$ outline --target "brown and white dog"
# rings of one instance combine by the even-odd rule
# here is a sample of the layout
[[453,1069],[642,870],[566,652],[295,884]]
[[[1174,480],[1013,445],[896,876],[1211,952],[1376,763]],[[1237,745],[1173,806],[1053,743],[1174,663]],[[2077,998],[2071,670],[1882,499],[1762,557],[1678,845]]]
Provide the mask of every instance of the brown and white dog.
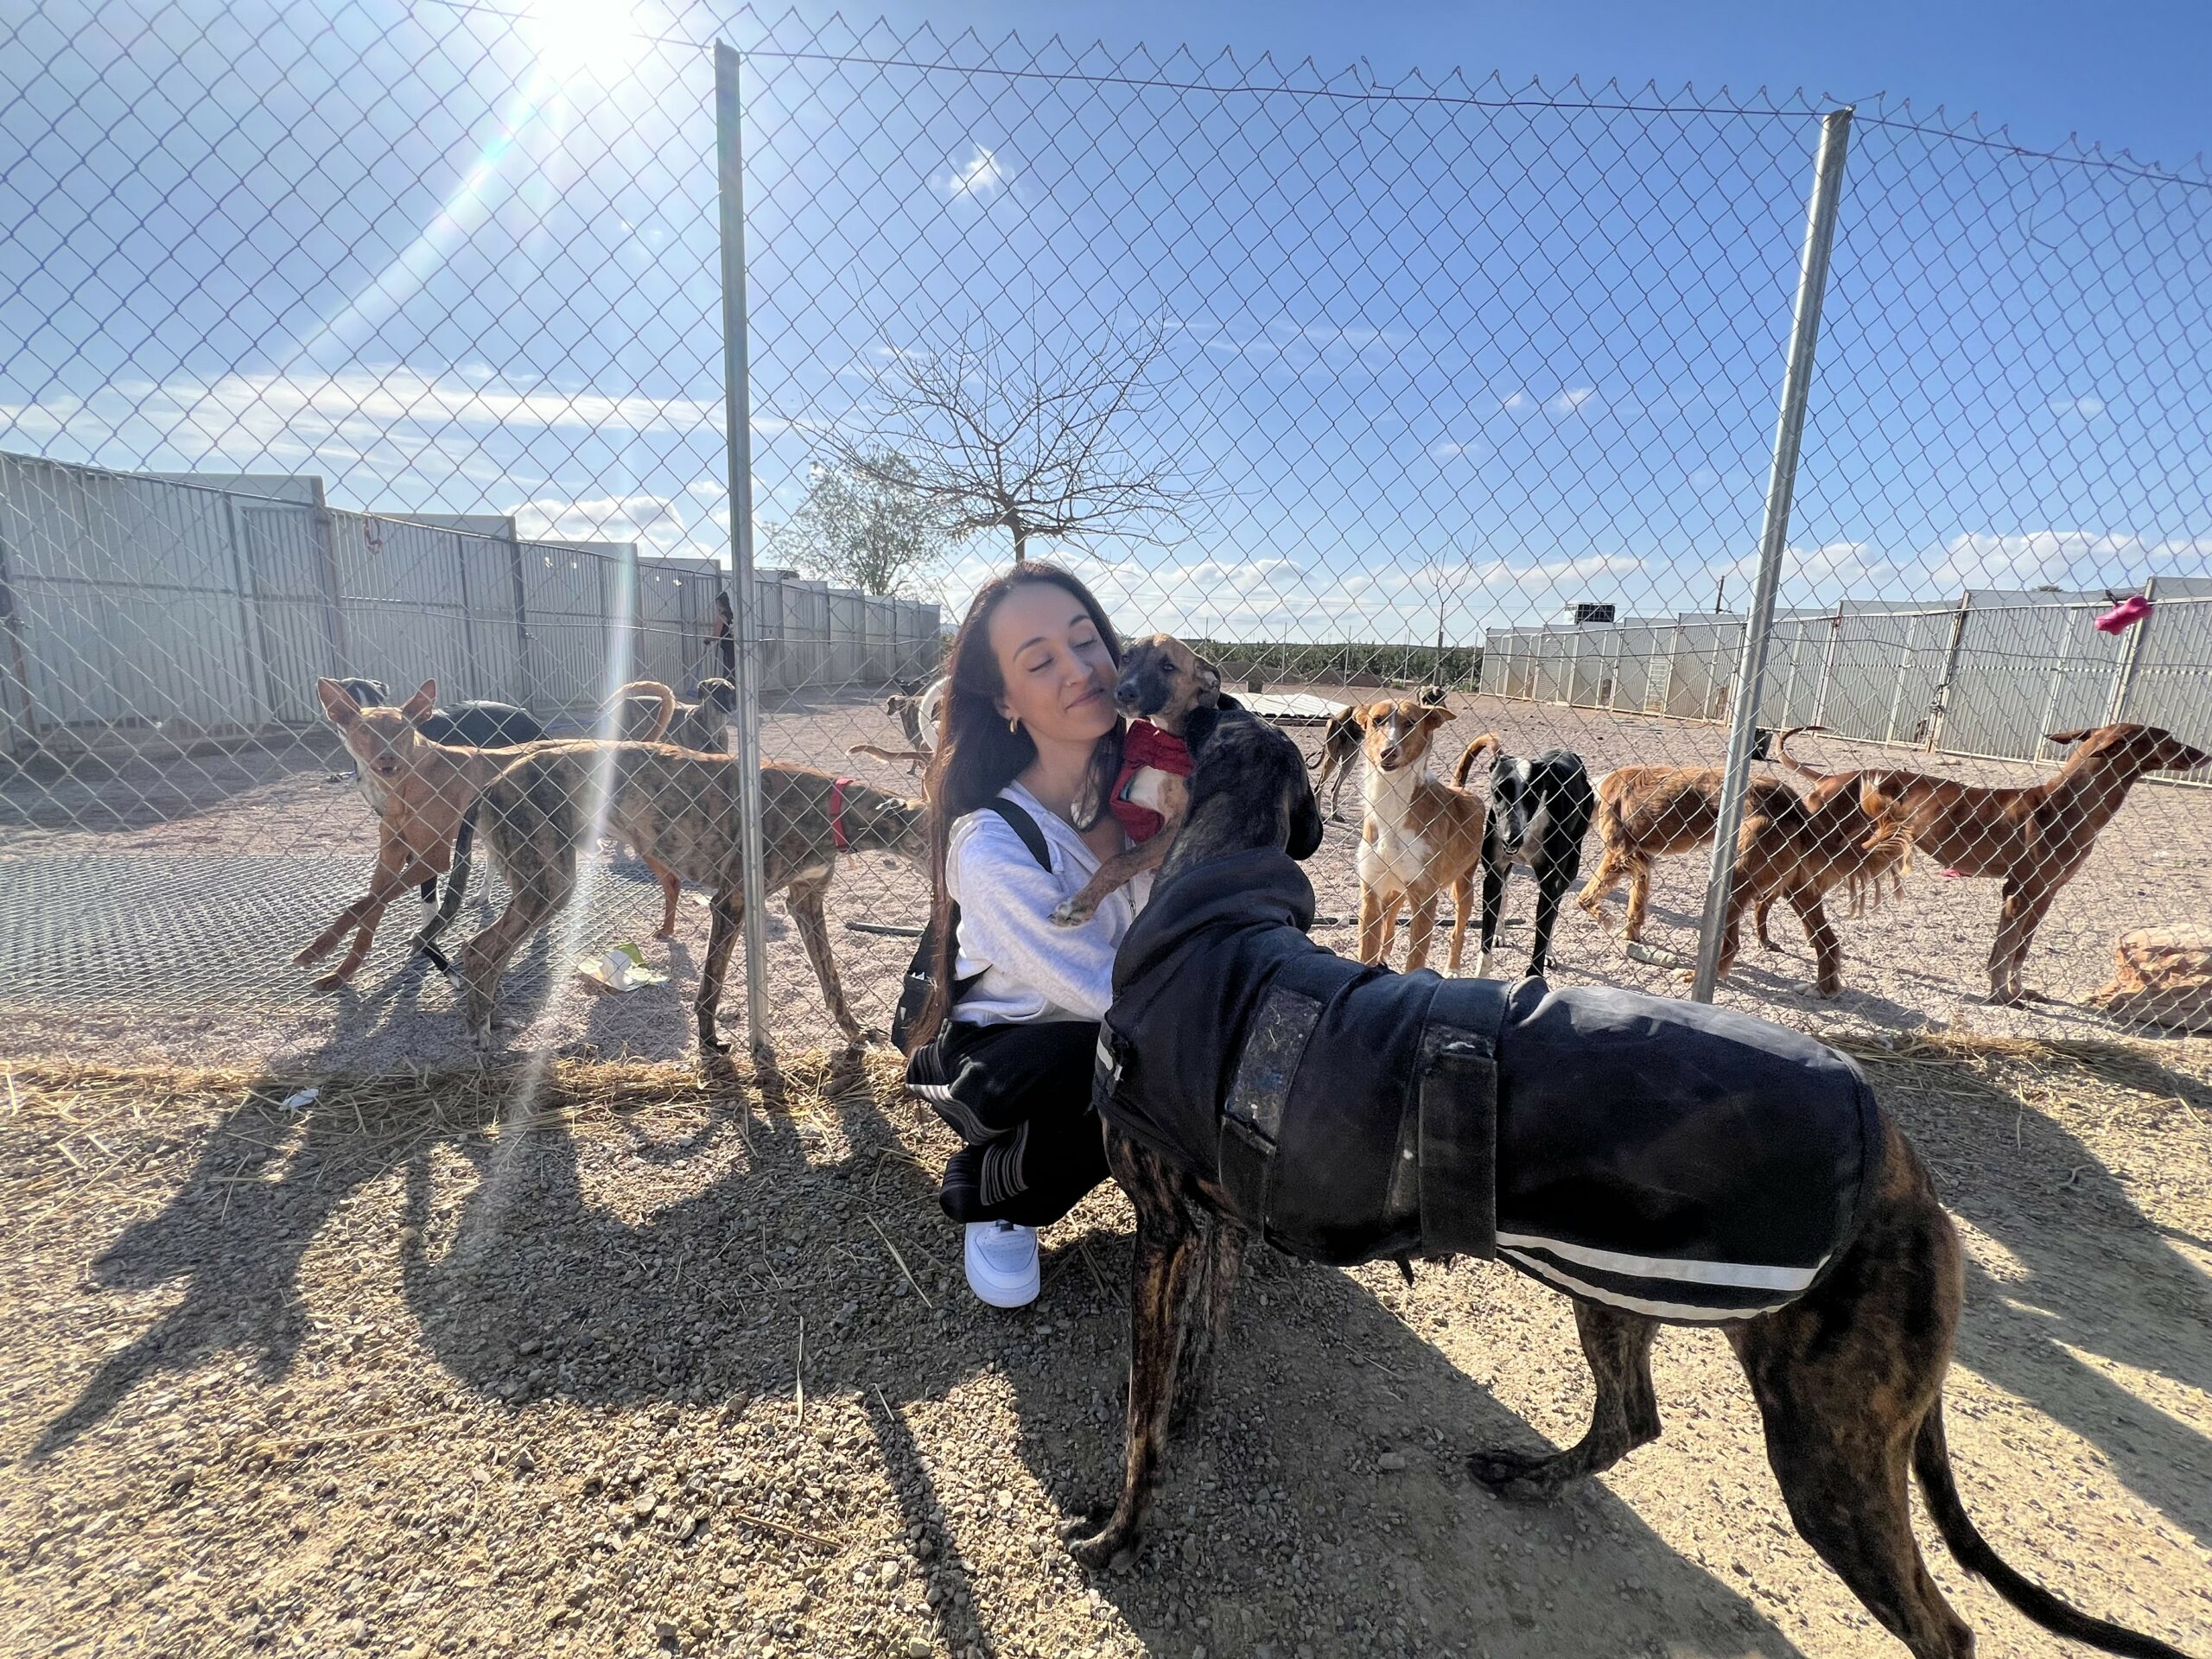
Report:
[[[1157,868],[1169,851],[1185,810],[1191,758],[1184,741],[1188,717],[1199,709],[1218,709],[1223,703],[1220,671],[1170,634],[1158,633],[1134,645],[1123,658],[1115,691],[1116,707],[1132,723],[1123,741],[1123,761],[1106,805],[1134,835],[1150,831],[1126,851],[1105,861],[1083,887],[1053,912],[1051,920],[1065,927],[1088,922],[1102,901],[1140,874]],[[1160,742],[1145,729],[1147,726],[1167,741]]]
[[1400,909],[1410,910],[1406,972],[1425,966],[1433,934],[1437,897],[1449,888],[1455,907],[1446,969],[1455,974],[1460,966],[1466,929],[1475,912],[1474,874],[1481,861],[1485,821],[1484,803],[1463,786],[1476,757],[1499,741],[1494,733],[1480,735],[1461,753],[1452,785],[1437,782],[1428,772],[1427,756],[1435,734],[1456,716],[1450,708],[1409,698],[1372,703],[1357,711],[1363,735],[1365,810],[1357,861],[1360,885],[1359,960],[1374,964],[1386,961]]
[[1878,837],[1925,854],[1961,875],[1998,878],[2005,882],[1998,929],[1987,960],[1991,1002],[2004,1004],[2045,998],[2023,987],[2023,966],[2037,927],[2053,900],[2086,861],[2103,826],[2119,811],[2134,782],[2154,771],[2189,772],[2212,764],[2212,755],[2154,726],[2122,722],[2049,734],[2050,742],[2075,747],[2056,774],[2036,785],[2013,787],[1980,786],[1907,770],[1870,769],[1827,772],[1789,758],[1785,741],[1804,727],[1781,733],[1774,745],[1777,764],[1814,782],[1810,798],[1816,802],[1852,791]]
[[[315,989],[334,989],[351,980],[365,957],[385,912],[403,893],[453,868],[456,837],[469,819],[486,781],[516,756],[514,748],[488,749],[434,742],[421,729],[435,708],[436,683],[428,680],[400,707],[365,706],[346,683],[325,677],[316,683],[326,717],[339,728],[378,817],[378,856],[369,893],[341,911],[333,925],[295,957],[295,965],[308,966],[328,954],[350,928],[356,936],[338,967],[315,982]],[[620,690],[658,702],[658,728],[665,727],[675,702],[671,690],[656,682],[632,682]],[[437,959],[431,943],[461,903],[461,883],[448,883],[447,905],[424,928],[417,941]]]
[[[1330,715],[1325,728],[1319,756],[1306,764],[1318,772],[1313,785],[1317,800],[1324,790],[1332,790],[1328,818],[1338,820],[1341,791],[1351,772],[1352,761],[1362,751],[1362,709],[1357,705],[1340,705]],[[1421,688],[1418,699],[1424,706],[1442,707],[1448,696],[1445,687],[1432,683]]]

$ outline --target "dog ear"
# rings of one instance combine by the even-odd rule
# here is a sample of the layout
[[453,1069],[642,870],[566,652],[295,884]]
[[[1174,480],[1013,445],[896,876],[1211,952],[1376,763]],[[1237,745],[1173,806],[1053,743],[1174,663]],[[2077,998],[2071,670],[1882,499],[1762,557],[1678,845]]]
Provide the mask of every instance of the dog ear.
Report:
[[2048,741],[2061,745],[2069,745],[2079,742],[2093,735],[2098,728],[2079,728],[2047,734]]
[[416,693],[402,705],[400,712],[410,724],[419,724],[435,708],[437,685],[433,678],[424,682]]
[[1292,858],[1302,861],[1310,858],[1320,847],[1325,830],[1315,794],[1303,773],[1293,780],[1290,796],[1286,851]]
[[1456,713],[1446,703],[1440,703],[1424,706],[1421,719],[1421,724],[1431,728],[1437,728],[1449,723],[1457,717]]
[[1203,705],[1190,713],[1185,719],[1184,740],[1185,746],[1195,760],[1207,741],[1219,727],[1222,716],[1219,709]]
[[348,690],[340,683],[328,677],[319,677],[316,685],[317,693],[326,717],[330,722],[342,729],[348,728],[357,721],[360,713],[360,706]]
[[1218,668],[1203,658],[1194,658],[1196,672],[1207,689],[1206,694],[1217,697],[1221,690],[1222,677]]

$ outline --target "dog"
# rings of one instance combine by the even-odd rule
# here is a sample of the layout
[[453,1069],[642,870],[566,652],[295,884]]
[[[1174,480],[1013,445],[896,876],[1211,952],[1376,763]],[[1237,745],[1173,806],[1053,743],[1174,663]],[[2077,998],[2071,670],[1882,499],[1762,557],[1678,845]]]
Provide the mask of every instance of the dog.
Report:
[[1566,749],[1548,750],[1526,760],[1506,755],[1501,749],[1492,754],[1482,854],[1483,892],[1478,976],[1491,977],[1505,891],[1512,865],[1517,861],[1529,866],[1539,885],[1529,976],[1542,976],[1560,899],[1573,886],[1580,869],[1582,842],[1596,812],[1596,797],[1581,757]]
[[621,741],[667,742],[689,750],[709,753],[728,753],[727,727],[737,707],[737,687],[727,678],[711,677],[699,681],[697,702],[677,702],[662,735],[656,739],[650,734],[658,717],[658,700],[649,694],[635,694],[630,687],[624,687],[612,702],[618,724],[611,735]]
[[2054,899],[2085,863],[2102,828],[2119,811],[2133,784],[2150,772],[2190,772],[2212,764],[2212,754],[2155,727],[2131,721],[2050,734],[2050,742],[2074,747],[2057,773],[2034,785],[1987,788],[1907,770],[1871,769],[1829,772],[1808,766],[1787,755],[1787,738],[1818,728],[1799,728],[1777,734],[1777,764],[1813,783],[1808,798],[1816,801],[1852,791],[1878,837],[1936,858],[1947,869],[2004,880],[1999,924],[1986,961],[1992,1004],[2050,1000],[2023,986],[2024,964],[2040,923]]
[[1077,926],[1088,921],[1103,899],[1141,874],[1159,868],[1183,818],[1190,760],[1184,735],[1188,717],[1201,709],[1218,709],[1224,703],[1219,671],[1170,634],[1158,633],[1132,645],[1123,657],[1115,693],[1116,708],[1131,723],[1123,736],[1122,758],[1106,805],[1139,840],[1128,849],[1104,861],[1079,892],[1065,900],[1050,917],[1059,926]]
[[[694,1007],[702,1054],[726,1052],[715,1022],[728,963],[743,916],[742,840],[738,760],[659,743],[550,743],[536,747],[485,781],[478,810],[480,828],[512,895],[502,913],[461,948],[465,1019],[478,1047],[489,1049],[497,986],[506,963],[536,929],[574,895],[579,854],[601,824],[633,845],[671,891],[679,879],[713,889],[709,938]],[[772,761],[760,767],[763,821],[762,893],[784,892],[832,1018],[851,1044],[868,1037],[849,1010],[830,949],[823,904],[838,857],[848,852],[884,849],[919,863],[927,858],[923,803],[807,767]],[[765,1033],[754,1032],[754,1053],[768,1053]]]
[[[1313,786],[1317,796],[1334,781],[1328,818],[1338,822],[1342,789],[1351,772],[1352,760],[1360,753],[1363,733],[1358,706],[1341,705],[1333,709],[1325,724],[1321,751],[1308,766],[1319,770]],[[1425,706],[1440,707],[1446,702],[1447,692],[1445,687],[1433,683],[1421,687],[1417,699]]]
[[[1306,939],[1313,893],[1284,853],[1318,843],[1321,822],[1296,746],[1256,721],[1199,716],[1189,810],[1152,902],[1121,947],[1095,1090],[1112,1173],[1136,1210],[1125,1458],[1118,1501],[1065,1529],[1077,1558],[1095,1567],[1132,1562],[1168,1439],[1201,1400],[1251,1233],[1322,1262],[1371,1260],[1401,1248],[1483,1249],[1570,1295],[1596,1389],[1589,1430],[1566,1451],[1478,1450],[1467,1460],[1473,1479],[1504,1497],[1548,1499],[1658,1438],[1662,1427],[1649,1358],[1662,1324],[1719,1324],[1738,1356],[1763,1416],[1770,1459],[1799,1533],[1918,1659],[1968,1659],[1974,1638],[1929,1575],[1913,1534],[1907,1486],[1916,1475],[1938,1532],[1958,1560],[2043,1628],[2114,1651],[2182,1659],[2168,1644],[2083,1614],[2018,1573],[1978,1533],[1961,1501],[1944,1433],[1942,1394],[1963,1301],[1963,1249],[1918,1154],[1847,1059],[1800,1033],[1707,1006],[1610,990],[1381,974],[1356,969]],[[1701,1225],[1647,1257],[1618,1255],[1522,1230],[1532,1220],[1609,1239],[1644,1239],[1688,1215]],[[1714,1239],[1732,1246],[1772,1225],[1765,1254],[1696,1255]],[[1655,1278],[1694,1300],[1630,1306]],[[1372,1211],[1375,1221],[1357,1236],[1312,1230]],[[1181,1043],[1228,1044],[1210,1064],[1184,1054]],[[1817,1212],[1770,1198],[1802,1191],[1820,1196]],[[1373,1065],[1378,1053],[1409,1062],[1419,1077]]]
[[896,681],[897,689],[886,697],[885,712],[899,721],[907,746],[904,750],[891,750],[871,743],[850,746],[848,754],[864,754],[891,762],[906,761],[910,775],[931,760],[949,685],[949,677],[941,677],[924,688],[919,681]]
[[[417,727],[427,740],[444,745],[487,748],[509,748],[546,739],[545,728],[533,715],[516,704],[473,698],[446,708],[432,708]],[[385,682],[351,677],[336,682],[359,708],[390,706],[390,693]],[[457,835],[448,887],[465,887],[470,855],[471,827],[464,817]],[[374,813],[381,813],[381,797],[371,774],[356,763],[354,778]],[[437,902],[436,881],[434,877],[422,885],[421,898],[425,905]]]
[[1306,766],[1318,771],[1313,785],[1317,796],[1334,784],[1328,816],[1331,821],[1338,821],[1342,790],[1361,747],[1363,734],[1359,709],[1352,704],[1337,707],[1327,719],[1319,754]]
[[[520,752],[435,742],[423,734],[435,706],[435,681],[427,681],[400,707],[361,704],[345,683],[321,677],[316,688],[326,716],[341,733],[378,815],[378,857],[369,893],[342,910],[332,925],[294,957],[295,965],[307,967],[327,956],[349,929],[356,934],[339,967],[315,982],[316,990],[331,990],[349,982],[365,958],[385,909],[410,886],[432,889],[438,875],[453,870],[444,901],[414,942],[442,970],[448,966],[434,941],[460,908],[472,814],[486,779]],[[663,722],[675,700],[666,686],[639,681],[623,689],[663,698]]]
[[[1594,919],[1605,924],[1605,899],[1625,875],[1630,894],[1620,936],[1627,944],[1640,942],[1647,917],[1652,865],[1658,856],[1686,852],[1711,841],[1718,827],[1724,774],[1722,769],[1638,765],[1617,768],[1597,781],[1597,823],[1602,850],[1599,863],[1577,899],[1578,905]],[[1747,784],[1745,817],[1768,816],[1797,801],[1796,792],[1780,780],[1754,778]],[[1762,944],[1772,949],[1764,905],[1759,911],[1758,931]]]
[[1402,699],[1371,703],[1357,712],[1363,736],[1365,810],[1357,862],[1361,887],[1358,925],[1360,961],[1376,964],[1386,959],[1401,907],[1410,909],[1406,972],[1425,966],[1433,932],[1437,895],[1449,888],[1456,907],[1446,961],[1450,973],[1460,967],[1466,929],[1473,913],[1473,873],[1481,858],[1485,824],[1484,804],[1464,787],[1471,763],[1485,747],[1497,747],[1496,734],[1483,734],[1459,757],[1452,784],[1447,786],[1427,776],[1427,755],[1435,733],[1455,717],[1449,707]]
[[[1848,893],[1853,918],[1880,899],[1884,877],[1899,892],[1906,846],[1881,837],[1851,792],[1832,793],[1824,799],[1798,797],[1785,786],[1749,798],[1738,836],[1717,976],[1726,979],[1738,955],[1740,920],[1745,908],[1756,906],[1761,944],[1772,950],[1765,918],[1778,897],[1798,915],[1815,957],[1815,994],[1827,999],[1841,992],[1841,945],[1826,913],[1825,899],[1840,886]],[[1684,970],[1681,978],[1692,981],[1694,970]]]

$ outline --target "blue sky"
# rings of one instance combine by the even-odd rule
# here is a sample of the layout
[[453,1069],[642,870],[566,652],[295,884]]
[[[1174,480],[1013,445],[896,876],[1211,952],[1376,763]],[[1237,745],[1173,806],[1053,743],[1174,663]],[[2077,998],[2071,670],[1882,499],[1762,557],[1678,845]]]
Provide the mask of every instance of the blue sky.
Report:
[[[725,30],[747,48],[756,502],[764,524],[788,513],[830,428],[866,419],[870,374],[887,357],[985,327],[1047,360],[1143,326],[1166,332],[1151,410],[1128,439],[1205,487],[1151,546],[1071,548],[1129,623],[1252,637],[1431,638],[1440,594],[1454,641],[1592,597],[1657,613],[1741,594],[1758,526],[1817,124],[1790,88],[1861,99],[1783,602],[1950,598],[1966,585],[2095,587],[2206,570],[2212,545],[2212,329],[2200,276],[2212,264],[2212,189],[1956,139],[1970,108],[2033,149],[2082,133],[2170,162],[2204,147],[2205,12],[2152,8],[2094,20],[2052,8],[1626,8],[1058,7],[899,6],[872,29],[694,10],[638,14],[678,41]],[[708,60],[687,45],[639,40],[573,0],[519,25],[480,10],[367,0],[328,13],[194,0],[140,33],[134,6],[47,6],[0,42],[0,137],[24,152],[0,179],[0,447],[118,466],[319,472],[338,503],[400,512],[512,511],[529,531],[719,552],[728,539]],[[951,603],[1005,550],[979,540],[926,575]],[[948,56],[973,68],[1075,71],[1077,79],[916,67]]]

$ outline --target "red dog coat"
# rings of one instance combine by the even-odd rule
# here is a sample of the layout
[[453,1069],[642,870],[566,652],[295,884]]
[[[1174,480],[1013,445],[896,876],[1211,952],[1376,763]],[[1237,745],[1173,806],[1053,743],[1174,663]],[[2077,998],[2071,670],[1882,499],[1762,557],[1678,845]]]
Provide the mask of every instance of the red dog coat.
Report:
[[1124,738],[1122,763],[1108,806],[1113,817],[1121,823],[1134,842],[1147,842],[1165,827],[1162,814],[1130,797],[1140,773],[1147,768],[1183,779],[1191,776],[1193,762],[1185,741],[1141,718],[1130,723]]

